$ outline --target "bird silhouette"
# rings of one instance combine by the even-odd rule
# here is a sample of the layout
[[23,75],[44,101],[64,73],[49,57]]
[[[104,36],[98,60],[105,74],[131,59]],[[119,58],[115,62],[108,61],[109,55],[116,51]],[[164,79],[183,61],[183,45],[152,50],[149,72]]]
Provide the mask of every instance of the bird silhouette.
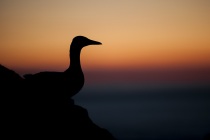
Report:
[[72,41],[70,48],[70,65],[64,72],[53,72],[47,71],[34,74],[27,74],[22,77],[14,71],[5,67],[0,64],[0,78],[1,92],[0,96],[2,100],[1,117],[2,123],[1,123],[3,135],[7,137],[16,138],[27,139],[32,136],[36,138],[44,137],[48,138],[71,139],[83,139],[83,137],[90,139],[106,139],[115,140],[115,138],[105,129],[99,127],[89,118],[87,110],[73,103],[69,104],[69,98],[72,102],[71,97],[78,93],[84,85],[84,77],[80,62],[80,54],[83,47],[90,45],[100,45],[101,43],[87,38],[83,36],[76,36]]
[[35,95],[39,99],[43,99],[44,102],[49,101],[56,102],[61,103],[59,102],[63,102],[65,103],[71,101],[71,97],[78,93],[82,88],[84,84],[84,75],[81,67],[80,60],[80,56],[82,48],[89,45],[99,45],[103,43],[86,38],[88,37],[81,36],[77,36],[75,37],[74,37],[70,45],[70,64],[68,68],[65,71],[61,72],[57,72],[47,71],[41,72],[34,74],[28,74],[24,75],[24,77],[26,81],[27,86],[38,93],[40,93]]

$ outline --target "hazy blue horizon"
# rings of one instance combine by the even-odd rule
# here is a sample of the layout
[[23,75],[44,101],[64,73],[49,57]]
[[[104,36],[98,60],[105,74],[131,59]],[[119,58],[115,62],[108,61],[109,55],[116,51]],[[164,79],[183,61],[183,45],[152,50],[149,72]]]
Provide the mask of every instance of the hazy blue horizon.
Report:
[[74,97],[75,103],[87,109],[90,117],[95,123],[101,127],[108,129],[118,140],[135,140],[139,139],[144,140],[188,140],[186,139],[195,140],[203,140],[204,136],[210,133],[210,87],[208,83],[204,84],[168,84],[138,84],[134,85],[130,84],[109,84],[105,85],[99,84],[91,85],[87,85]]

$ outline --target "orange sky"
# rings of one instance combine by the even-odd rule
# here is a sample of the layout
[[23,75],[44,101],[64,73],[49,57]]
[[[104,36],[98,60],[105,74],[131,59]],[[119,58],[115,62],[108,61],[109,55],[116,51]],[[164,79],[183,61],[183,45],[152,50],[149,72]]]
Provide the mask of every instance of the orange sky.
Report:
[[99,41],[104,45],[96,46],[89,46],[83,49],[81,58],[83,70],[104,69],[137,69],[181,67],[195,67],[197,68],[210,67],[210,2],[205,0],[178,0],[174,1],[170,0],[107,0],[105,1],[95,0],[19,0],[1,0],[0,3],[0,63],[21,73],[36,72],[43,70],[56,70],[61,71],[67,68],[69,64],[69,46],[73,37],[77,35],[83,35],[91,39]]

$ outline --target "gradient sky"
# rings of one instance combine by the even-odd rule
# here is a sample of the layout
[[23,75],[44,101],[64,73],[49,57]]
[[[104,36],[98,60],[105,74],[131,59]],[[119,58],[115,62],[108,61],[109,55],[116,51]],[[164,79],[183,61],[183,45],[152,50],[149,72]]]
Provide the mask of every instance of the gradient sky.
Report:
[[69,66],[69,46],[74,36],[83,35],[91,39],[99,41],[104,44],[100,46],[90,46],[83,49],[81,56],[82,66],[85,71],[97,70],[110,71],[127,70],[132,71],[156,69],[196,69],[196,71],[205,69],[205,73],[209,74],[210,63],[210,1],[204,0],[103,0],[14,0],[0,0],[0,63],[16,71],[21,74],[35,72],[42,70],[63,71]]

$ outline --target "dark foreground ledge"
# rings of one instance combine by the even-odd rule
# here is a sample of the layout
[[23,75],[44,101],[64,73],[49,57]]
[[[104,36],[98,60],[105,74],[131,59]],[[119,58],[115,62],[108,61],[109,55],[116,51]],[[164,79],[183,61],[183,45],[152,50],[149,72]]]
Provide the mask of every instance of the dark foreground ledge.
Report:
[[90,118],[88,114],[87,110],[80,106],[74,104],[72,99],[72,103],[67,106],[57,107],[51,107],[31,106],[24,103],[12,102],[15,104],[4,104],[2,112],[1,122],[2,134],[8,139],[47,139],[51,139],[64,140],[62,139],[76,140],[85,139],[116,140],[111,133],[107,130],[96,125]]
[[65,103],[62,97],[62,94],[54,91],[49,93],[48,88],[39,88],[35,85],[26,84],[23,79],[15,72],[5,67],[0,64],[0,101],[1,103],[0,114],[1,137],[8,139],[18,139],[27,140],[38,139],[73,140],[77,140],[86,139],[91,140],[95,139],[100,140],[113,140],[115,139],[109,131],[98,126],[89,118],[87,110],[77,105],[75,105],[73,100],[68,101]]

